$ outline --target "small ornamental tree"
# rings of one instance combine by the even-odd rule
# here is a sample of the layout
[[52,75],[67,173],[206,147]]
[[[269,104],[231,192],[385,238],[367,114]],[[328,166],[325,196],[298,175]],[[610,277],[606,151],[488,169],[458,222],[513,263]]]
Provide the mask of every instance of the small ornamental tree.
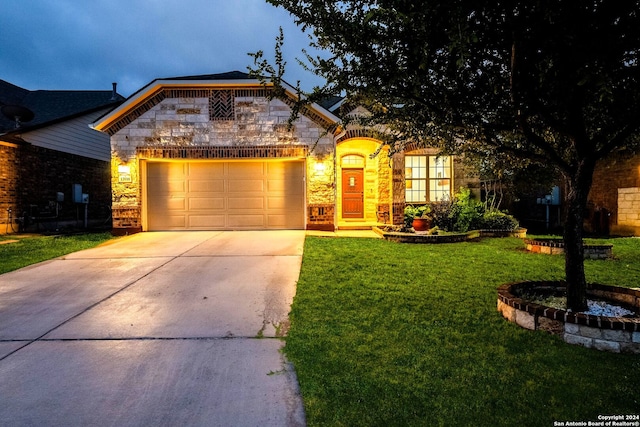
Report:
[[[371,113],[368,123],[387,125],[396,137],[389,140],[392,150],[402,147],[402,141],[409,140],[440,146],[449,153],[464,153],[506,159],[507,163],[526,162],[552,166],[564,179],[566,187],[564,225],[568,308],[577,311],[586,309],[586,285],[583,257],[583,222],[596,162],[615,151],[633,151],[640,143],[640,36],[640,0],[510,0],[372,0],[368,1],[288,0],[267,0],[271,4],[285,8],[311,37],[311,45],[324,51],[321,57],[307,55],[308,67],[328,82],[306,98],[312,100],[329,93],[341,93],[365,105]],[[259,53],[254,56],[260,72],[266,70]]]

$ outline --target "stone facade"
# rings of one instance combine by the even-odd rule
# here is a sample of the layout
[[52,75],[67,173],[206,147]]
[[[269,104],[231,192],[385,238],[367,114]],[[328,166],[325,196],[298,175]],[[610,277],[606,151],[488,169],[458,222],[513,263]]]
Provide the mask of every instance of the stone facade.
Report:
[[633,156],[615,155],[598,163],[593,179],[593,183],[589,196],[589,207],[588,218],[585,224],[586,229],[590,231],[624,235],[640,235],[640,155]]
[[633,230],[637,235],[637,230],[640,230],[640,187],[632,187],[630,188],[618,188],[617,213],[617,226],[620,228],[627,228]]
[[[272,89],[236,72],[221,75],[199,76],[196,80],[187,77],[154,82],[139,91],[121,107],[102,117],[94,126],[111,136],[113,230],[138,231],[145,229],[149,217],[145,200],[147,164],[155,161],[174,160],[191,161],[280,159],[304,162],[305,193],[304,198],[304,215],[307,229],[330,230],[337,228],[369,228],[383,224],[403,224],[405,203],[404,156],[401,152],[390,159],[375,132],[365,129],[336,129],[339,119],[317,105],[303,107],[297,120],[290,126],[291,102],[289,96],[297,95],[287,92],[281,97],[272,97]],[[362,217],[348,213],[343,219],[342,202],[342,169],[363,169]],[[466,185],[467,181],[461,175],[460,163],[455,161],[453,185]],[[357,165],[342,162],[346,157],[358,158]]]
[[[329,218],[327,206],[335,203],[335,177],[333,169],[334,141],[319,121],[305,115],[300,117],[291,128],[286,124],[291,114],[287,103],[278,99],[270,99],[264,88],[232,88],[224,90],[193,88],[169,89],[165,88],[111,126],[113,210],[114,229],[130,229],[138,232],[142,226],[142,199],[141,160],[167,159],[199,159],[215,160],[286,158],[307,158],[307,206],[324,207],[322,215],[314,214],[312,225],[333,228],[333,218]],[[118,172],[123,166],[127,168],[127,181],[121,180]],[[323,169],[317,168],[316,164],[323,164]]]

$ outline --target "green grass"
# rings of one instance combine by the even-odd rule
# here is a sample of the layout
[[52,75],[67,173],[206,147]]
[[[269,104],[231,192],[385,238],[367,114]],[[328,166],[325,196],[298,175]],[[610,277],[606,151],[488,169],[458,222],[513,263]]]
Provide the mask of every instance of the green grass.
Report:
[[35,236],[31,237],[11,236],[0,236],[0,241],[5,240],[19,240],[14,243],[0,244],[0,274],[15,270],[32,264],[62,256],[69,253],[94,247],[106,241],[115,238],[109,233],[88,233],[86,234],[63,236]]
[[[520,239],[492,239],[454,244],[421,245],[399,244],[376,239],[320,238],[307,237],[302,269],[291,314],[292,322],[285,349],[287,356],[296,366],[309,426],[552,426],[554,421],[596,421],[599,414],[637,414],[640,410],[640,356],[606,353],[566,344],[559,338],[545,333],[525,330],[504,320],[496,310],[497,287],[503,283],[521,280],[562,279],[564,257],[527,253]],[[622,286],[640,286],[640,239],[613,239],[615,260],[586,262],[587,280]]]

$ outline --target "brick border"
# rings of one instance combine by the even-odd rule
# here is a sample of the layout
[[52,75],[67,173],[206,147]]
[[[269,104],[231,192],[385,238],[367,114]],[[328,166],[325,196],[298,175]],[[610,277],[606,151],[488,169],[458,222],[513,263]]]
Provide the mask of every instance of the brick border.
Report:
[[456,243],[487,237],[514,237],[521,238],[526,235],[526,229],[522,228],[514,230],[488,230],[490,229],[475,230],[464,233],[437,235],[431,235],[415,233],[395,232],[391,232],[385,231],[378,227],[374,227],[373,230],[385,239],[391,241],[399,243],[429,243],[433,244],[440,243]]
[[[529,330],[543,330],[562,337],[565,342],[611,352],[640,354],[640,318],[624,318],[588,315],[583,313],[576,313],[544,306],[527,301],[517,296],[521,292],[534,289],[551,292],[566,292],[566,281],[526,281],[506,284],[498,288],[497,310],[509,321]],[[640,309],[640,290],[597,284],[587,284],[587,295],[595,297],[604,298]]]
[[[525,239],[524,242],[526,250],[534,253],[553,254],[564,254],[564,241],[557,239]],[[612,250],[613,244],[591,245],[584,244],[584,259],[608,259],[613,258]]]

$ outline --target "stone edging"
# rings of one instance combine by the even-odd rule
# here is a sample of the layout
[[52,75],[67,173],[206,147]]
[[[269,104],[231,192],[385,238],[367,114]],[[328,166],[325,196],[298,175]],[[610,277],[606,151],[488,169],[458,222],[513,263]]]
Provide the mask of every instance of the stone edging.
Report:
[[464,233],[437,235],[431,235],[415,233],[391,232],[384,231],[375,226],[372,230],[387,240],[402,243],[456,243],[483,237],[512,237],[525,238],[527,230],[522,228],[515,230],[475,230]]
[[[524,242],[526,250],[534,253],[553,254],[564,254],[564,242],[558,239],[525,239]],[[591,245],[585,244],[584,247],[584,259],[608,259],[613,257],[612,252],[612,244]]]
[[[565,342],[605,351],[640,354],[640,318],[619,318],[589,315],[582,313],[574,313],[564,310],[547,307],[524,300],[516,296],[513,292],[524,291],[530,288],[555,292],[561,292],[566,290],[566,283],[561,281],[532,281],[506,284],[498,287],[498,301],[497,308],[504,318],[524,328],[532,330],[543,330],[562,337]],[[629,305],[640,309],[640,290],[597,284],[588,284],[587,291],[589,296],[599,297]]]

